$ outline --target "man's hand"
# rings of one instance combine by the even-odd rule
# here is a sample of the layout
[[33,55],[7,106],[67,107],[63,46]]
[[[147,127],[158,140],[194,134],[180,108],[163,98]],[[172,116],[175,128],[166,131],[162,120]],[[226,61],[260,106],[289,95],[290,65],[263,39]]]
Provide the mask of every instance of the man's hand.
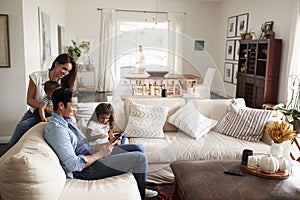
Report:
[[97,160],[99,159],[107,156],[110,155],[114,145],[113,143],[107,142],[109,143],[96,144],[94,147],[94,149],[95,153],[93,154],[97,159]]
[[98,144],[94,145],[94,153],[90,155],[86,155],[85,157],[87,158],[88,162],[85,166],[85,168],[88,167],[98,160],[102,158],[110,155],[112,151],[114,144],[109,142],[108,143]]

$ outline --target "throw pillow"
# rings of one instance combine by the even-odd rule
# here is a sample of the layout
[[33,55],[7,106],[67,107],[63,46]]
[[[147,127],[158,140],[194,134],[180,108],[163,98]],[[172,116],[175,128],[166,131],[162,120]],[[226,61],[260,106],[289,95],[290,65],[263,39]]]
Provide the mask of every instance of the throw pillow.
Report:
[[163,131],[163,127],[166,121],[167,116],[168,112],[168,107],[166,107],[158,105],[143,105],[132,102],[131,109],[131,111],[129,116],[127,125],[125,131],[127,135],[127,137],[138,137],[163,138],[164,136]]
[[209,132],[211,128],[213,128],[218,122],[218,121],[211,119],[208,118],[202,115],[196,108],[193,103],[194,102],[188,102],[182,107],[173,114],[168,120],[168,122],[174,125],[180,129],[182,131],[193,138],[197,139],[202,136]]
[[240,106],[235,102],[235,99],[233,99],[230,105],[232,109],[221,121],[215,128],[215,131],[221,133],[225,135],[230,136],[252,142],[257,142],[261,140],[263,136],[265,125],[269,119],[273,111],[268,110],[256,109]]

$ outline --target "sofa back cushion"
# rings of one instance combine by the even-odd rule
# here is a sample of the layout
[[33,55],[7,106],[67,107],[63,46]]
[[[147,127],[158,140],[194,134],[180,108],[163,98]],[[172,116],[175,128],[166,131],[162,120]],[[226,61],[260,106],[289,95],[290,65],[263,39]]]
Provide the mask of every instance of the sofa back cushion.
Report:
[[[167,119],[176,112],[179,108],[185,104],[185,100],[182,98],[159,98],[161,97],[153,98],[146,97],[144,98],[137,97],[135,98],[126,98],[124,99],[125,105],[125,114],[128,121],[128,116],[129,116],[132,102],[139,104],[146,105],[158,105],[166,107],[168,107],[169,111],[168,109]],[[163,130],[167,132],[171,132],[178,131],[178,128],[172,125],[168,122],[166,121],[163,127]]]
[[19,142],[6,152],[0,159],[0,192],[2,199],[46,200],[51,200],[58,199],[64,187],[66,180],[65,174],[54,151],[48,146],[43,137],[43,132],[44,128],[47,123],[39,123],[26,132]]
[[[231,110],[230,103],[232,99],[195,99],[193,100],[189,100],[186,102],[192,101],[197,108],[198,111],[203,115],[211,119],[212,119],[216,120],[220,122],[227,113]],[[235,99],[239,104],[240,106],[245,107],[245,102],[243,98],[239,98]]]

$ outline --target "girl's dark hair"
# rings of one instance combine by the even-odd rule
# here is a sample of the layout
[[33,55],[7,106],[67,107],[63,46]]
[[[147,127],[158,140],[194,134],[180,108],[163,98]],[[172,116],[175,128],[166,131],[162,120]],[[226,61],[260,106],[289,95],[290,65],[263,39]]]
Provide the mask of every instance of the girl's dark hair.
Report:
[[65,107],[67,107],[67,103],[70,102],[72,102],[73,91],[72,89],[64,88],[60,88],[55,90],[54,90],[52,95],[53,109],[55,111],[57,111],[59,102],[61,102],[63,103]]
[[112,105],[108,103],[100,103],[96,108],[95,110],[97,119],[98,121],[98,119],[101,114],[105,114],[110,115],[109,119],[109,123],[110,129],[113,129],[114,117],[114,111]]
[[78,69],[77,68],[76,60],[68,54],[66,53],[62,54],[59,54],[61,55],[57,56],[55,60],[54,60],[50,69],[50,71],[54,69],[55,67],[55,63],[61,64],[65,64],[70,63],[72,64],[72,69],[70,70],[68,75],[64,76],[61,80],[61,86],[65,88],[73,88],[76,78]]

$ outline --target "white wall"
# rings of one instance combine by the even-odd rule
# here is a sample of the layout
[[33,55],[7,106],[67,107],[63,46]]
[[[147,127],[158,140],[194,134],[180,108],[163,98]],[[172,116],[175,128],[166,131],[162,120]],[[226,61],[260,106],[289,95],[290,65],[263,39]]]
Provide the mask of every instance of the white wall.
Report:
[[26,101],[24,97],[26,96],[25,83],[25,76],[24,78],[25,71],[24,62],[25,64],[24,49],[23,24],[22,17],[23,19],[22,4],[22,0],[0,0],[0,14],[8,14],[9,18],[9,26],[10,58],[11,68],[0,68],[0,78],[1,82],[0,87],[1,94],[0,103],[1,107],[0,122],[0,136],[5,140],[9,139],[5,136],[11,135],[13,129],[23,113],[26,108]]
[[[202,76],[206,73],[206,68],[210,65],[215,65],[213,61],[217,58],[215,52],[219,51],[220,44],[216,38],[218,38],[221,31],[220,20],[220,3],[216,2],[198,1],[193,1],[189,0],[185,1],[177,0],[161,0],[158,4],[158,10],[168,12],[185,12],[184,38],[185,42],[184,50],[187,52],[182,55],[184,60],[184,73],[189,73]],[[68,34],[67,38],[69,42],[72,40],[76,40],[79,42],[84,39],[91,39],[94,47],[99,43],[100,23],[100,16],[101,12],[96,10],[99,8],[112,8],[119,9],[155,11],[156,8],[154,0],[126,0],[128,1],[112,0],[108,1],[102,0],[90,0],[87,4],[85,0],[68,0],[68,8],[74,12],[68,12]],[[195,39],[205,40],[205,53],[201,52],[195,52],[193,44]],[[220,75],[218,76],[221,89],[224,89]]]
[[7,14],[9,15],[9,32],[11,67],[9,68],[0,68],[0,78],[1,82],[0,87],[1,94],[0,103],[2,107],[0,117],[0,142],[7,142],[19,121],[27,109],[26,100],[27,87],[30,73],[41,69],[40,58],[38,15],[38,7],[50,16],[51,25],[52,55],[57,56],[57,32],[56,28],[58,24],[66,26],[66,8],[64,0],[38,0],[0,0],[0,13]]
[[[218,59],[217,57],[218,66],[223,67],[225,59],[225,46],[227,26],[227,17],[233,16],[245,13],[249,13],[249,23],[248,28],[253,30],[258,38],[259,38],[261,31],[260,29],[262,24],[267,21],[274,21],[273,30],[276,34],[276,38],[282,39],[282,49],[281,64],[279,84],[278,102],[285,102],[286,96],[287,81],[286,79],[289,68],[288,57],[290,45],[290,32],[293,20],[292,19],[295,15],[297,4],[297,0],[254,0],[250,1],[232,0],[227,0],[222,2],[221,11],[221,24],[222,28],[221,35],[218,37],[221,39],[220,44],[222,44],[218,53]],[[228,97],[235,97],[236,90],[236,86],[232,84],[225,83],[225,87],[226,91]]]

